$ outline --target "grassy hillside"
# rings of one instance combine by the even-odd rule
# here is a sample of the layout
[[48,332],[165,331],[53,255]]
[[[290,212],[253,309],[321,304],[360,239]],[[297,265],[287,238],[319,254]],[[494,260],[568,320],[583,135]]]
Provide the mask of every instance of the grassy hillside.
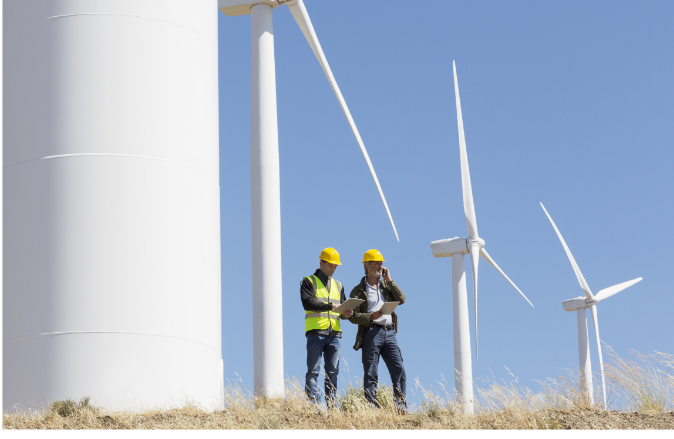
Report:
[[[3,428],[8,429],[674,429],[674,356],[657,352],[646,356],[633,351],[632,359],[624,360],[609,350],[609,361],[606,365],[609,411],[594,404],[580,391],[581,386],[576,371],[567,371],[566,375],[540,382],[540,389],[535,392],[520,385],[514,375],[512,381],[476,383],[476,414],[471,416],[462,414],[451,390],[441,382],[438,390],[427,390],[417,380],[413,390],[421,402],[406,414],[396,414],[392,402],[392,388],[380,386],[379,398],[382,409],[370,408],[362,396],[362,382],[349,382],[340,392],[338,409],[327,410],[310,404],[304,396],[303,383],[294,378],[286,382],[286,399],[256,398],[239,383],[232,383],[225,388],[225,405],[214,410],[206,410],[188,402],[172,407],[134,412],[113,412],[92,406],[88,398],[78,401],[55,401],[47,410],[6,412],[3,416]],[[601,395],[601,379],[595,376],[595,395]]]

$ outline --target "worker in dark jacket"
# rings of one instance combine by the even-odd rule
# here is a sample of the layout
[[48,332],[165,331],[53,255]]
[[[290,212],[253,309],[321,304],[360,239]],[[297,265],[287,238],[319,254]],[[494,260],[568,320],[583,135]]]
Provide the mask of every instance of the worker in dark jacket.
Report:
[[382,254],[376,248],[365,252],[363,259],[365,274],[360,283],[351,290],[350,297],[366,300],[355,308],[353,315],[348,321],[358,325],[358,331],[354,347],[355,351],[362,347],[362,359],[364,370],[363,382],[365,398],[374,406],[379,407],[377,396],[378,370],[379,356],[383,357],[390,374],[394,392],[394,398],[398,411],[403,413],[407,412],[406,397],[406,376],[401,353],[396,337],[398,325],[398,320],[395,311],[388,315],[384,315],[381,309],[384,303],[398,301],[401,306],[405,301],[405,295],[391,278],[390,271],[381,265],[384,261]]
[[305,313],[305,333],[307,340],[307,364],[308,370],[306,375],[305,390],[307,395],[312,402],[317,402],[321,399],[317,384],[321,356],[324,357],[325,380],[324,384],[326,403],[329,409],[335,406],[337,385],[337,377],[339,371],[341,328],[339,319],[345,319],[353,315],[353,311],[348,309],[341,314],[332,311],[345,301],[344,289],[341,283],[332,277],[337,267],[340,263],[339,253],[333,248],[326,248],[320,253],[320,268],[311,276],[305,277],[301,283],[301,298]]

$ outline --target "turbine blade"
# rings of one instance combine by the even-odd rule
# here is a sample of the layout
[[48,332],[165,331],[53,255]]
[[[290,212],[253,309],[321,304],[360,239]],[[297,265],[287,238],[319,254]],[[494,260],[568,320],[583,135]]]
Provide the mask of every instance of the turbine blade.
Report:
[[527,301],[533,308],[534,306],[529,300],[521,291],[508,277],[500,268],[490,256],[483,247],[480,251],[480,255],[488,262],[507,279],[510,283]]
[[598,292],[595,296],[595,300],[598,302],[612,296],[613,295],[637,283],[643,279],[641,277],[636,279],[615,285],[602,290]]
[[598,349],[600,368],[601,372],[602,384],[603,395],[604,409],[607,410],[606,390],[604,370],[600,337],[599,336],[598,319],[596,306],[592,304],[591,309],[592,317],[595,331]]
[[474,299],[475,325],[475,332],[476,354],[476,361],[479,361],[478,346],[478,322],[477,315],[478,317],[477,308],[478,286],[478,274],[479,252],[479,246],[476,242],[475,244],[471,245],[470,251],[473,281]]
[[359,146],[376,185],[397,239],[399,241],[397,231],[385,197],[370,159],[360,135],[344,99],[332,73],[321,47],[305,7],[302,0],[298,0],[297,3],[288,6],[292,14],[312,49],[322,68],[334,92],[345,115]]
[[455,91],[459,137],[461,170],[464,210],[470,239],[478,236],[478,231],[474,206],[466,148],[464,131],[457,76],[455,62],[453,62],[453,67]]
[[566,252],[575,273],[582,289],[589,300],[594,300],[594,298],[589,287],[582,274],[576,262],[563,238],[560,232],[549,214],[545,208],[542,203],[540,203],[544,211],[549,219],[559,238]]

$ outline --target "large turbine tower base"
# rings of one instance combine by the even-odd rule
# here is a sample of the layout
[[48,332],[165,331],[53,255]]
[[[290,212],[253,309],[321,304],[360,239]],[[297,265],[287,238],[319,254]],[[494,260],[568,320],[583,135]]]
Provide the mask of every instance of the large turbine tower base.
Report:
[[452,258],[452,279],[453,301],[453,324],[454,346],[455,387],[457,400],[463,405],[464,413],[471,415],[474,411],[473,396],[472,365],[467,298],[464,253],[453,253]]
[[57,0],[41,1],[7,0],[3,2],[4,213],[3,308],[3,409],[40,407],[54,401],[90,396],[94,405],[117,410],[157,407],[190,400],[204,407],[222,407],[223,371],[221,352],[220,227],[218,93],[218,15],[211,1],[161,0],[126,1],[112,0]]
[[254,394],[266,397],[282,397],[284,393],[282,303],[281,238],[280,185],[276,92],[272,6],[265,4],[256,4],[251,7],[251,190],[252,278],[254,361]]

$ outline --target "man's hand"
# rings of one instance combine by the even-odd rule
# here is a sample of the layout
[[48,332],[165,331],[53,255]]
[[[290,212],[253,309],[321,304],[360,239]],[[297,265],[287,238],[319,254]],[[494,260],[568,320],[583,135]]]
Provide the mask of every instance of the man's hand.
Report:
[[[352,317],[353,313],[353,311],[348,309],[346,310],[344,310],[341,314],[348,318]],[[333,304],[332,309],[334,310],[340,306],[340,305]]]
[[378,319],[383,315],[383,311],[381,310],[374,312],[370,315],[370,321],[373,321]]
[[385,267],[382,267],[382,274],[385,281],[390,282],[392,281],[391,275],[389,270]]

